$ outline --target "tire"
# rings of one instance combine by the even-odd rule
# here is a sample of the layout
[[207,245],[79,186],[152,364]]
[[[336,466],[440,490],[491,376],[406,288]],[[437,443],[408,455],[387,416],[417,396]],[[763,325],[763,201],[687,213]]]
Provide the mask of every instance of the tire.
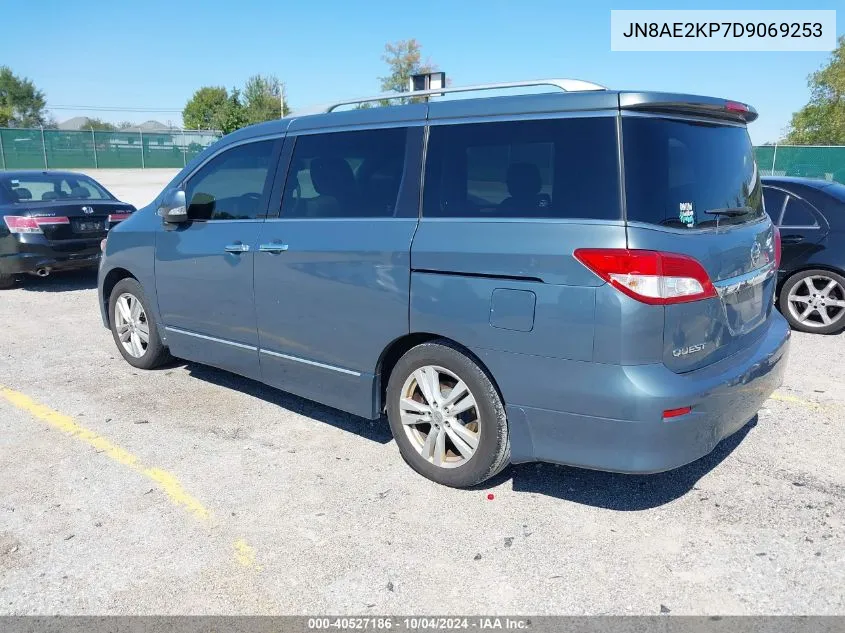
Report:
[[0,274],[0,289],[7,289],[12,288],[15,284],[15,277],[12,275]]
[[[486,372],[473,360],[451,343],[442,340],[424,343],[413,348],[400,358],[390,375],[387,388],[387,413],[392,432],[404,460],[416,471],[428,479],[447,486],[461,488],[479,484],[501,471],[510,462],[510,447],[506,413],[498,392]],[[469,393],[456,395],[453,403],[449,401],[461,380]],[[437,383],[440,392],[434,395],[432,388]],[[434,407],[428,405],[430,398],[438,402]],[[431,395],[425,395],[425,386]]]
[[[820,269],[811,269],[799,272],[788,278],[781,289],[778,301],[778,307],[793,329],[804,332],[823,334],[833,334],[845,330],[845,277],[832,271]],[[813,308],[807,316],[803,316],[806,311]]]
[[[124,278],[115,285],[109,298],[109,321],[115,344],[125,360],[134,367],[142,369],[153,369],[172,359],[169,352],[160,339],[156,322],[147,299],[140,284],[133,278]],[[127,320],[122,314],[116,314],[118,310],[118,300],[129,298],[124,306],[128,306],[131,314],[131,323],[128,328],[131,332],[126,346],[117,330],[121,329],[125,336]],[[138,302],[140,309],[136,316],[134,300]],[[147,342],[142,341],[145,328],[147,335]]]

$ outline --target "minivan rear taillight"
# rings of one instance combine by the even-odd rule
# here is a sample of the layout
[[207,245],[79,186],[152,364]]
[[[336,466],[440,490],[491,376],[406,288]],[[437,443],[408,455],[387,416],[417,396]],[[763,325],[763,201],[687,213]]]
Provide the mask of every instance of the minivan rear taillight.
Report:
[[774,225],[773,226],[774,241],[775,259],[775,270],[778,270],[780,265],[782,253],[782,243],[780,231],[778,226]]
[[576,249],[573,255],[590,270],[625,294],[641,302],[654,305],[665,305],[700,300],[717,296],[716,290],[703,266],[694,258],[680,254],[646,250],[622,249]]
[[4,216],[4,221],[10,233],[22,234],[23,233],[42,233],[41,227],[52,225],[65,225],[70,223],[69,218],[64,216],[40,217],[14,216]]

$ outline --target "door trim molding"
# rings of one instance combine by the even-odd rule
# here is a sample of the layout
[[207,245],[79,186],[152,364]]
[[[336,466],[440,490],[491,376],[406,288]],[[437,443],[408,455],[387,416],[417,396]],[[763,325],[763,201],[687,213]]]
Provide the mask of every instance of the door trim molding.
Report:
[[360,372],[355,371],[327,364],[305,359],[298,357],[261,348],[258,352],[276,357],[326,369],[358,377],[362,375]]
[[179,328],[167,326],[164,327],[166,331],[177,333],[193,337],[211,341],[236,347],[252,351],[256,351],[258,347],[236,342],[193,332]]

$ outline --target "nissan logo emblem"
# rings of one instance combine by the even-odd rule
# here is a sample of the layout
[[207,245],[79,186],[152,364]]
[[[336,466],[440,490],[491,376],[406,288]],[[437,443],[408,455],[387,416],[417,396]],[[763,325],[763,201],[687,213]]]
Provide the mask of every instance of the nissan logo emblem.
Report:
[[762,250],[760,244],[757,242],[755,242],[751,250],[750,256],[752,265],[756,266],[760,259]]

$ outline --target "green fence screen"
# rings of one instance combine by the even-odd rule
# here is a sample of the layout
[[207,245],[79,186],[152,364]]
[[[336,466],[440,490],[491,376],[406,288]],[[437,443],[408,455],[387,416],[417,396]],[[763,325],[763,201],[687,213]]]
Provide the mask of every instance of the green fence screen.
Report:
[[35,129],[0,129],[0,169],[125,168],[181,168],[196,155],[219,138],[220,133],[176,130],[163,132],[125,131],[107,132],[47,130]]
[[755,152],[758,165],[762,173],[766,175],[787,176],[802,176],[836,181],[845,184],[845,146],[806,146],[770,145],[756,147]]
[[[0,169],[123,168],[181,168],[198,153],[220,138],[221,133],[210,131],[175,130],[164,132],[123,131],[105,132],[0,128]],[[760,172],[766,175],[804,176],[845,182],[845,146],[805,146],[767,145],[754,148]]]

